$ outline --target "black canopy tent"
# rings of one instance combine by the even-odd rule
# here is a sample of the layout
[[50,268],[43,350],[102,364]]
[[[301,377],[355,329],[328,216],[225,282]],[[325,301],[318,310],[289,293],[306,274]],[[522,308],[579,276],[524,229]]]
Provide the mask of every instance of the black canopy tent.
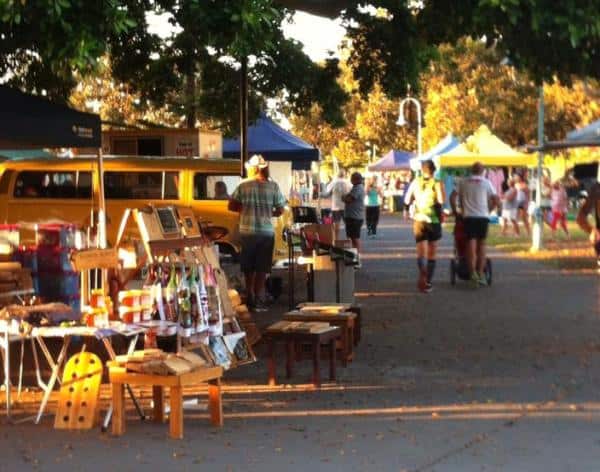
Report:
[[101,144],[101,135],[100,116],[92,114],[76,111],[64,105],[53,103],[44,98],[26,94],[5,86],[0,86],[0,102],[2,106],[0,110],[0,148],[68,147],[80,147],[99,148]]
[[101,247],[106,247],[105,212],[103,181],[103,167],[101,145],[101,121],[98,115],[77,111],[61,104],[53,103],[45,98],[26,94],[14,89],[4,86],[0,86],[0,148],[25,149],[44,147],[98,148],[99,186],[99,213],[98,217],[99,229],[99,238]]

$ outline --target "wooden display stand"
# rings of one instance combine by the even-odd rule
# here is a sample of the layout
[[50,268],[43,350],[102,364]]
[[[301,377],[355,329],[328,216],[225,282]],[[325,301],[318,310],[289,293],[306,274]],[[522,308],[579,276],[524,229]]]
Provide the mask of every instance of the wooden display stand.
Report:
[[353,350],[354,344],[354,339],[355,321],[357,317],[355,313],[349,312],[341,312],[334,314],[330,314],[321,312],[301,311],[294,311],[284,314],[283,319],[287,321],[322,322],[326,322],[333,326],[339,326],[341,333],[339,348],[341,355],[342,365],[347,367],[347,363],[352,361],[354,356]]
[[196,386],[204,382],[208,382],[208,399],[210,419],[212,424],[219,427],[223,425],[223,416],[220,380],[224,370],[220,367],[210,367],[198,369],[191,372],[179,375],[151,375],[127,372],[126,368],[113,362],[108,363],[114,410],[112,425],[112,434],[120,437],[125,431],[125,385],[138,386],[151,386],[153,390],[154,409],[153,413],[154,421],[160,423],[164,422],[164,389],[169,387],[170,395],[169,436],[174,439],[183,439],[183,388],[189,386]]
[[321,345],[327,345],[329,354],[329,376],[330,380],[335,381],[336,377],[336,341],[341,337],[341,331],[339,327],[331,326],[325,330],[317,332],[313,332],[302,330],[300,331],[292,329],[282,330],[273,325],[264,332],[265,339],[267,339],[269,348],[268,353],[268,357],[269,385],[275,385],[276,381],[275,346],[277,342],[283,342],[286,346],[286,378],[292,378],[296,349],[300,344],[310,344],[312,348],[313,371],[312,376],[312,381],[315,387],[320,388],[321,384],[320,370],[321,352]]

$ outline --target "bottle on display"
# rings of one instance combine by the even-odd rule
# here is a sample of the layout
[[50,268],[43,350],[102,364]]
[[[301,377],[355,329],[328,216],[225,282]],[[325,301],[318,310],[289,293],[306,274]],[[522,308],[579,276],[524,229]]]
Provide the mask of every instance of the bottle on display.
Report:
[[171,266],[169,278],[168,282],[164,290],[164,297],[166,302],[165,306],[166,318],[169,321],[176,322],[178,317],[177,302],[177,286],[175,266],[172,264]]
[[[148,272],[143,284],[143,289],[148,291],[150,295],[152,305],[151,314],[151,319],[159,319],[160,317],[158,310],[158,302],[156,294],[157,271],[156,266],[150,265],[148,268]],[[162,299],[162,291],[160,291],[158,296]]]
[[222,334],[222,325],[220,311],[220,303],[216,281],[213,269],[211,266],[206,266],[205,271],[206,277],[205,281],[207,294],[209,318],[208,320],[209,328],[209,332],[211,336],[218,336]]
[[181,336],[188,337],[192,335],[192,319],[190,295],[189,284],[185,266],[181,263],[180,271],[180,275],[177,293],[178,293],[178,319],[180,327]]
[[191,307],[192,323],[195,331],[198,332],[202,331],[201,326],[200,313],[199,308],[200,292],[199,288],[198,279],[197,265],[195,263],[192,267],[190,276],[188,280],[189,281],[190,301]]
[[200,330],[205,331],[208,327],[208,321],[210,317],[209,307],[208,302],[208,296],[205,281],[205,276],[204,274],[205,270],[204,266],[200,265],[198,267],[198,281],[199,303],[199,308]]
[[159,264],[156,269],[156,277],[153,286],[152,296],[155,304],[156,304],[156,311],[152,315],[152,320],[166,320],[165,304],[164,293],[164,276],[162,267]]

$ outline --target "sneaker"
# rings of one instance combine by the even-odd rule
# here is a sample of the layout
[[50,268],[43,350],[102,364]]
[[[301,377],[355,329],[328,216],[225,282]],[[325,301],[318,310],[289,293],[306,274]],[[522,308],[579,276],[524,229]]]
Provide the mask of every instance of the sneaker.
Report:
[[431,293],[433,290],[433,286],[431,282],[427,282],[425,286],[424,293]]
[[480,285],[480,281],[479,277],[477,273],[473,273],[470,278],[470,281],[472,288],[478,288]]
[[269,310],[269,307],[265,300],[261,299],[257,299],[254,305],[254,311],[257,312],[265,312]]
[[487,281],[485,277],[486,276],[477,275],[478,279],[478,285],[482,287],[487,287],[488,285]]

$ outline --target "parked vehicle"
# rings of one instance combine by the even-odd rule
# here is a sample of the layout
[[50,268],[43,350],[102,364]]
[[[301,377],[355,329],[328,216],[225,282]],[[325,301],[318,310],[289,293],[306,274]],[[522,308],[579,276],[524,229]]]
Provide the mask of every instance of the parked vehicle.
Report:
[[[109,244],[115,242],[121,218],[126,208],[140,208],[146,205],[177,205],[191,207],[201,221],[226,228],[228,233],[217,243],[223,252],[236,255],[240,252],[238,225],[239,215],[227,210],[227,194],[231,193],[240,181],[240,161],[231,159],[201,159],[170,157],[116,157],[106,156],[104,160],[104,181],[107,216],[107,236]],[[0,222],[8,223],[59,220],[85,225],[89,224],[92,217],[92,208],[97,208],[99,182],[96,158],[79,157],[70,159],[25,159],[0,162]],[[281,228],[277,228],[276,251],[286,255]],[[137,231],[132,225],[126,231],[125,235],[134,236]]]

